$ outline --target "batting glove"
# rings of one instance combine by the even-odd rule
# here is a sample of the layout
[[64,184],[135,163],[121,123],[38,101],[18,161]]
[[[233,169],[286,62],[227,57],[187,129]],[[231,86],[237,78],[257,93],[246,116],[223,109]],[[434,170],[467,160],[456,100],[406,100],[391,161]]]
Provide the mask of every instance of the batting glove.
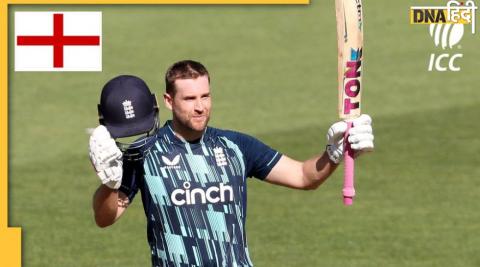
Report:
[[94,166],[96,172],[102,183],[112,189],[118,189],[121,184],[123,172],[123,168],[122,153],[118,147],[105,126],[101,125],[95,128],[90,137],[89,146],[89,156],[93,166]]
[[[374,146],[373,142],[374,138],[371,123],[372,125],[372,118],[368,115],[364,114],[352,121],[352,127],[349,131],[348,136],[348,141],[351,147],[355,152],[355,157],[359,156],[362,152],[373,151]],[[336,164],[338,164],[342,161],[344,152],[344,136],[347,129],[347,124],[344,120],[333,124],[329,129],[327,133],[327,145],[326,150],[330,160]]]

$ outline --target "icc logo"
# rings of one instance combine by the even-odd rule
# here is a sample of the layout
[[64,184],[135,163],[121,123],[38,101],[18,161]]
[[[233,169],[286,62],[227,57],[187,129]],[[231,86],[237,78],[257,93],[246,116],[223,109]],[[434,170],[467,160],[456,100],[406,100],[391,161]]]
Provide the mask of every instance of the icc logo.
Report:
[[[444,50],[454,48],[460,41],[463,36],[464,32],[464,24],[429,24],[429,31],[430,35],[433,39],[434,43],[436,47],[440,47]],[[428,71],[436,70],[442,72],[449,71],[447,70],[456,72],[462,70],[456,63],[457,59],[462,58],[464,54],[458,53],[444,53],[437,55],[434,53],[432,53],[429,60]]]
[[477,6],[473,0],[459,1],[453,0],[449,0],[445,6],[412,6],[410,9],[410,23],[421,25],[429,24],[429,33],[436,47],[440,47],[443,51],[440,53],[431,53],[428,63],[428,71],[437,71],[444,72],[448,71],[457,72],[461,70],[459,63],[459,59],[463,58],[463,54],[459,52],[460,46],[458,45],[464,35],[465,25],[471,24],[471,33],[475,35],[475,21]]

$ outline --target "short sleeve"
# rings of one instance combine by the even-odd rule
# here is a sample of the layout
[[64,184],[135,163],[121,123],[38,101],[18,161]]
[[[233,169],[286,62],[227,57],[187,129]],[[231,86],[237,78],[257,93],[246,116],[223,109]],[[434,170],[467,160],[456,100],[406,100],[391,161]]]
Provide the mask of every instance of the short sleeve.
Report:
[[281,157],[281,153],[278,152],[254,137],[244,134],[240,133],[236,133],[236,138],[237,144],[242,152],[244,156],[245,160],[245,164],[247,177],[254,177],[264,180],[273,168]]
[[129,199],[130,203],[132,202],[139,189],[139,185],[141,184],[141,180],[143,175],[143,169],[140,163],[136,161],[123,160],[123,172],[122,183],[119,189],[119,191],[123,192]]

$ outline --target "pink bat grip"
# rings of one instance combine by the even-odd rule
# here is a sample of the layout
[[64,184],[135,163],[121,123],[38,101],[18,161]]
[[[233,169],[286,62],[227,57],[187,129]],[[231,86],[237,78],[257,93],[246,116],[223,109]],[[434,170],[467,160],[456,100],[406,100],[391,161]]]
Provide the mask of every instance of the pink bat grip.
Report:
[[344,180],[343,195],[343,199],[344,205],[353,205],[353,197],[355,196],[354,181],[354,153],[350,146],[350,145],[347,139],[349,130],[352,126],[352,122],[347,120],[347,131],[345,132],[344,143],[345,147],[344,164]]

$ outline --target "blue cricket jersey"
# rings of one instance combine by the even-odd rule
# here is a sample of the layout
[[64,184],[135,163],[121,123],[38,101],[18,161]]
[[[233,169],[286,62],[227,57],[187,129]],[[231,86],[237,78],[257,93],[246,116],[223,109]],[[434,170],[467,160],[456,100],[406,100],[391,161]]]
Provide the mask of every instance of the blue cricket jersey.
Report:
[[195,143],[187,142],[174,135],[170,121],[157,131],[155,138],[150,141],[148,152],[140,163],[124,162],[124,174],[120,190],[126,194],[131,202],[139,189],[141,192],[143,205],[147,220],[147,237],[151,250],[152,266],[252,266],[246,239],[245,228],[247,201],[247,190],[246,177],[255,177],[264,179],[279,160],[282,155],[251,136],[236,132],[208,127],[200,140]]

